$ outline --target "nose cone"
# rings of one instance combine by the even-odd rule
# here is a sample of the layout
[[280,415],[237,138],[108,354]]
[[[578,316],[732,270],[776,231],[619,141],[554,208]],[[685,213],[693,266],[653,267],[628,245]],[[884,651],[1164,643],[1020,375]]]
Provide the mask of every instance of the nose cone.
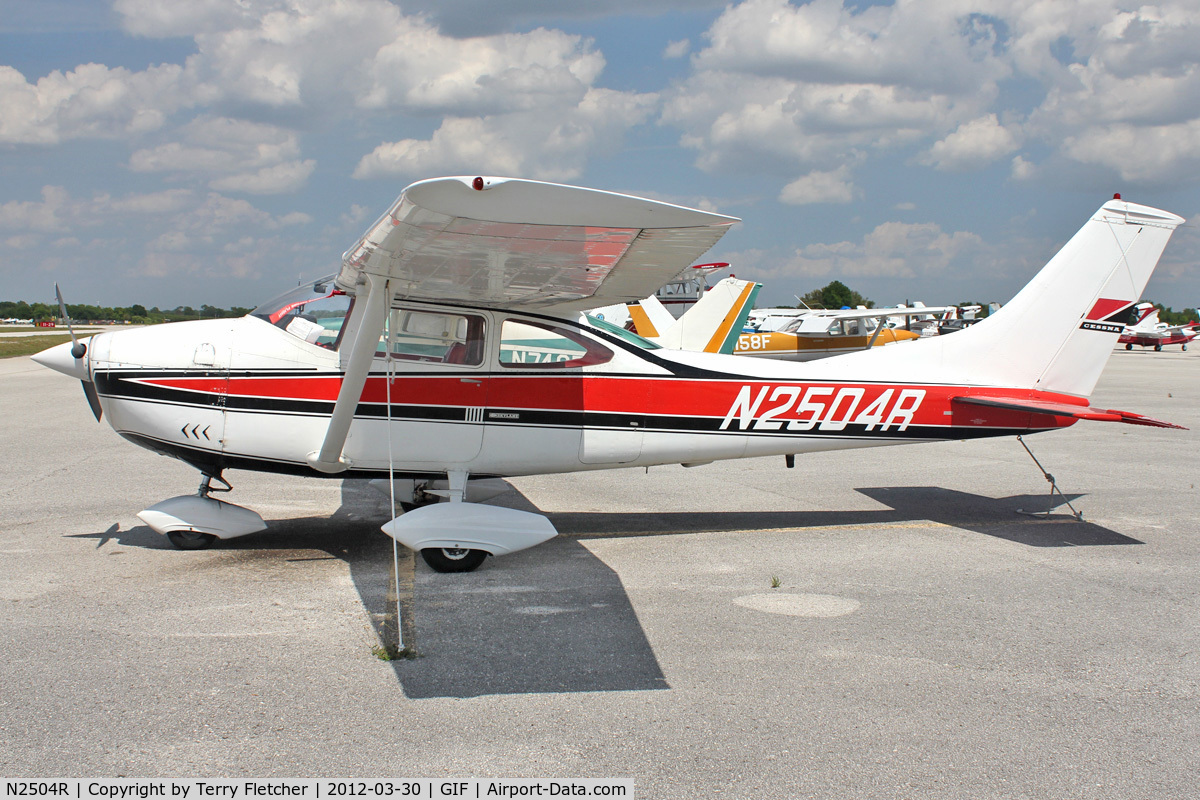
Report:
[[[45,350],[32,356],[32,360],[39,364],[80,380],[85,381],[89,380],[86,355],[79,359],[73,358],[72,351],[72,342],[66,342]],[[90,345],[91,338],[79,340],[85,346]]]

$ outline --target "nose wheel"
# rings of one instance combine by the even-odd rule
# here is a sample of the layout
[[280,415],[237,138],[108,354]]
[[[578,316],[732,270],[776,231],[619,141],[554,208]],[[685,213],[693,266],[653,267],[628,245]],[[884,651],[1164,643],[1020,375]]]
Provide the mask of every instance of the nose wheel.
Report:
[[[212,534],[196,530],[168,530],[165,535],[175,548],[182,550],[200,550],[209,548],[216,542],[218,537]],[[232,490],[231,484],[223,478],[220,471],[215,474],[204,473],[198,491],[198,496],[203,499],[208,499],[211,493],[224,493]],[[212,480],[218,481],[223,487],[212,487]]]
[[165,534],[174,547],[181,550],[200,550],[210,548],[218,538],[214,535],[192,531],[171,531]]
[[[153,530],[166,536],[175,548],[183,550],[198,550],[210,547],[218,538],[227,539],[250,534],[266,529],[266,524],[258,514],[251,510],[213,498],[209,494],[230,491],[232,487],[218,473],[204,474],[198,493],[170,498],[140,512],[137,516]],[[223,484],[223,488],[212,486],[213,481]]]

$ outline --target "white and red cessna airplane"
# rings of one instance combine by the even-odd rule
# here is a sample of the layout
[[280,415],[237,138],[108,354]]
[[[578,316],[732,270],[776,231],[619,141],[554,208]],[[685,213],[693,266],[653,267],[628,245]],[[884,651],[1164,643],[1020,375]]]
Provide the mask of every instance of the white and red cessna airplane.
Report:
[[1139,303],[1132,311],[1135,321],[1127,325],[1118,340],[1118,344],[1124,344],[1126,350],[1131,350],[1135,344],[1141,347],[1153,347],[1155,351],[1161,351],[1164,346],[1181,345],[1181,350],[1186,351],[1189,343],[1200,335],[1200,324],[1194,321],[1184,325],[1171,326],[1159,321],[1157,308],[1151,303]]
[[403,505],[444,498],[397,516],[382,528],[443,572],[472,570],[487,557],[531,547],[557,534],[548,519],[538,514],[478,504],[480,479],[776,455],[875,446],[1034,433],[1068,426],[1081,419],[1176,427],[1131,413],[1090,407],[1087,398],[1148,279],[1180,216],[1116,199],[1106,203],[1006,307],[961,333],[799,364],[664,349],[582,312],[647,296],[710,248],[737,219],[624,195],[511,178],[437,178],[413,184],[344,256],[339,274],[285,294],[241,319],[186,322],[97,335],[38,354],[37,362],[82,380],[94,413],[131,442],[194,465],[203,475],[199,494],[166,499],[139,516],[181,548],[196,548],[266,527],[256,512],[212,498],[228,468],[345,477],[392,477]]

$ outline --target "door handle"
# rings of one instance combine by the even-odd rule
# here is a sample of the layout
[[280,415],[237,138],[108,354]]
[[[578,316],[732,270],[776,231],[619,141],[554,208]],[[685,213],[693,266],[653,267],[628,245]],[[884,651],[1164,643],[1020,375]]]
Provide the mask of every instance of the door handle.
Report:
[[460,382],[477,384],[481,383],[481,380],[477,379],[465,378],[460,378]]

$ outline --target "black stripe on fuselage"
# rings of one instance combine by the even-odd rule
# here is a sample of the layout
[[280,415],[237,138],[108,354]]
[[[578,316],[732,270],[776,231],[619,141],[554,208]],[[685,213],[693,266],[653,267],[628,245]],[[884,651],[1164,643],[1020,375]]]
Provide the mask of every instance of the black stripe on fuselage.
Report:
[[[300,476],[343,479],[348,477],[359,478],[389,478],[434,479],[445,478],[445,470],[437,471],[370,469],[350,469],[340,473],[325,473],[314,470],[305,463],[290,462],[236,454],[211,451],[159,439],[130,431],[118,431],[119,435],[132,443],[160,454],[178,459],[207,474],[215,475],[226,469],[233,469]],[[489,473],[472,473],[472,479],[503,477]]]

